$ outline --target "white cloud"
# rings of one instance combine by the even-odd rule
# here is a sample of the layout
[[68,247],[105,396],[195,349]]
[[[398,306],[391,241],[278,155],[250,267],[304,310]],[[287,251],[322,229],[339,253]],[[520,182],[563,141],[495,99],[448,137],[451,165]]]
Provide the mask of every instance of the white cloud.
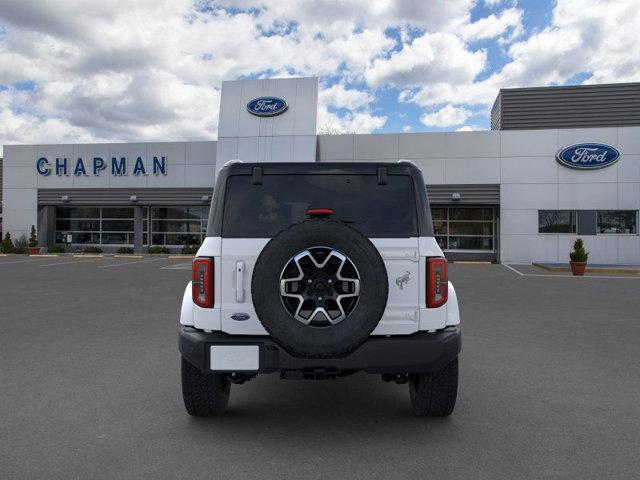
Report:
[[498,16],[492,14],[473,23],[469,23],[459,30],[460,36],[466,40],[478,40],[494,38],[509,32],[511,32],[508,36],[509,41],[521,35],[524,31],[522,23],[523,13],[522,9],[510,8],[501,11]]
[[446,105],[446,106],[435,112],[427,114],[427,113],[421,115],[420,120],[425,126],[446,127],[463,124],[472,114],[472,112],[464,108],[456,107],[452,105]]
[[344,108],[354,110],[365,107],[375,99],[370,93],[355,89],[346,89],[343,84],[337,83],[328,88],[324,89],[319,92],[319,103],[336,108]]
[[[338,83],[320,91],[319,123],[335,123],[352,131],[369,132],[383,127],[390,113],[370,108],[391,86],[399,88],[398,103],[412,102],[433,112],[424,115],[433,125],[453,122],[454,114],[445,110],[487,112],[501,87],[561,84],[581,73],[591,75],[587,82],[640,81],[640,43],[636,40],[640,25],[640,11],[635,0],[556,0],[550,25],[526,35],[522,27],[523,9],[513,1],[484,0],[494,13],[471,22],[471,11],[477,0],[318,0],[310,3],[293,0],[149,0],[100,2],[23,0],[0,4],[0,84],[6,87],[0,93],[1,143],[27,143],[105,140],[135,141],[215,139],[217,132],[220,81],[240,77],[318,75],[324,85]],[[477,47],[477,40],[497,42],[507,60],[503,67],[491,73],[487,50]],[[26,81],[33,82],[33,89],[14,88],[10,85]],[[350,111],[341,117],[331,110],[344,108]]]
[[453,81],[423,82],[418,90],[404,95],[404,101],[412,101],[421,106],[428,107],[445,103],[483,105],[488,108],[494,101],[500,88],[562,84],[578,74],[587,73],[591,75],[585,83],[627,82],[640,80],[640,63],[635,60],[640,57],[640,42],[635,41],[640,27],[640,10],[634,0],[622,0],[607,3],[605,8],[600,0],[558,0],[553,12],[552,22],[549,26],[523,40],[513,43],[506,52],[510,59],[502,68],[481,81],[475,79],[458,82]]
[[413,127],[410,125],[405,125],[402,127],[402,131],[405,132],[409,132],[413,130]]
[[483,130],[482,128],[476,125],[466,125],[457,129],[456,128],[456,132],[464,132],[479,131]]
[[427,84],[434,82],[451,81],[460,83],[472,81],[484,69],[486,62],[486,50],[471,51],[458,36],[451,33],[426,33],[409,44],[405,45],[401,51],[393,53],[388,59],[380,58],[373,61],[372,66],[366,71],[366,78],[369,84],[376,86],[384,84],[390,84],[401,87],[410,87]]
[[387,120],[387,116],[378,116],[366,111],[348,112],[343,116],[339,116],[336,114],[327,110],[325,106],[319,104],[317,122],[319,132],[338,133],[370,133],[384,126]]

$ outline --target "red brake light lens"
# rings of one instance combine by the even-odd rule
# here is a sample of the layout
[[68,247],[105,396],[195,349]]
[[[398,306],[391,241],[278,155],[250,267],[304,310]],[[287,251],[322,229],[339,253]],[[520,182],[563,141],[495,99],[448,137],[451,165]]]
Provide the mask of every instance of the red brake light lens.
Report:
[[427,286],[426,299],[427,307],[432,308],[437,308],[445,304],[448,298],[448,266],[446,258],[436,257],[433,258],[427,258]]
[[312,216],[327,217],[334,214],[335,213],[333,209],[329,208],[316,208],[312,207],[307,209],[306,213],[308,216]]
[[192,269],[192,299],[195,304],[203,308],[212,308],[214,305],[214,262],[213,258],[197,258],[193,260]]

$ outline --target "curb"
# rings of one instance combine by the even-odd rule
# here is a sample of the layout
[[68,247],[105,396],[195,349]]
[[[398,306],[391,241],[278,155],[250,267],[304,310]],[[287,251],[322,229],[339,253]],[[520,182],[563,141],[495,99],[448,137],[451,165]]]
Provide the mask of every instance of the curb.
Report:
[[[596,273],[619,274],[640,274],[640,269],[621,269],[599,268],[590,268],[587,266],[584,273]],[[572,272],[571,271],[570,267],[551,267],[545,266],[541,264],[533,263],[533,265],[546,271],[553,272],[568,273]]]
[[467,260],[455,260],[450,263],[459,264],[469,264],[486,265],[490,265],[494,263],[490,261],[483,261],[477,260],[479,261]]
[[173,259],[185,259],[194,258],[195,255],[170,255],[166,258]]
[[114,257],[112,258],[122,258],[141,259],[146,257],[144,255],[126,254],[116,254],[112,256]]
[[73,254],[73,257],[88,258],[102,258],[105,256],[101,254]]

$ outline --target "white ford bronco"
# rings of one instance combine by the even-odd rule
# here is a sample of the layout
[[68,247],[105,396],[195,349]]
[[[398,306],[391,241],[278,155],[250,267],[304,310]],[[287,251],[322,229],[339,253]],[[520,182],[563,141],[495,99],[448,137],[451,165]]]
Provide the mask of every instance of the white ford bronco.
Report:
[[360,371],[381,374],[383,380],[408,384],[414,414],[425,416],[451,415],[457,397],[458,357],[461,347],[459,310],[455,291],[448,279],[448,264],[434,237],[426,187],[420,170],[409,162],[392,163],[230,163],[220,170],[213,195],[206,237],[193,262],[192,279],[184,294],[180,319],[179,347],[182,357],[182,390],[187,413],[197,416],[213,416],[226,412],[231,383],[240,384],[261,373],[279,373],[283,379],[323,379],[347,376]]

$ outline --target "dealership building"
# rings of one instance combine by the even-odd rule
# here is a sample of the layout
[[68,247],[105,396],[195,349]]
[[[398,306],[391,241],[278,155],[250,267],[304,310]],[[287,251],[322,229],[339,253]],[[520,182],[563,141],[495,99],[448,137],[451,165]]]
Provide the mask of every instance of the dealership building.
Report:
[[36,226],[41,247],[67,242],[75,249],[94,243],[109,252],[125,245],[141,252],[156,244],[176,250],[186,243],[200,243],[205,233],[216,173],[226,161],[237,159],[247,162],[386,162],[411,161],[422,170],[428,191],[437,240],[450,259],[478,259],[516,263],[543,262],[566,262],[575,237],[583,238],[592,263],[640,264],[640,238],[638,234],[638,212],[640,208],[640,83],[510,89],[500,90],[491,113],[491,130],[475,132],[316,135],[318,78],[223,81],[217,141],[141,143],[6,145],[0,171],[2,182],[2,230],[16,238],[29,234],[32,225]]

